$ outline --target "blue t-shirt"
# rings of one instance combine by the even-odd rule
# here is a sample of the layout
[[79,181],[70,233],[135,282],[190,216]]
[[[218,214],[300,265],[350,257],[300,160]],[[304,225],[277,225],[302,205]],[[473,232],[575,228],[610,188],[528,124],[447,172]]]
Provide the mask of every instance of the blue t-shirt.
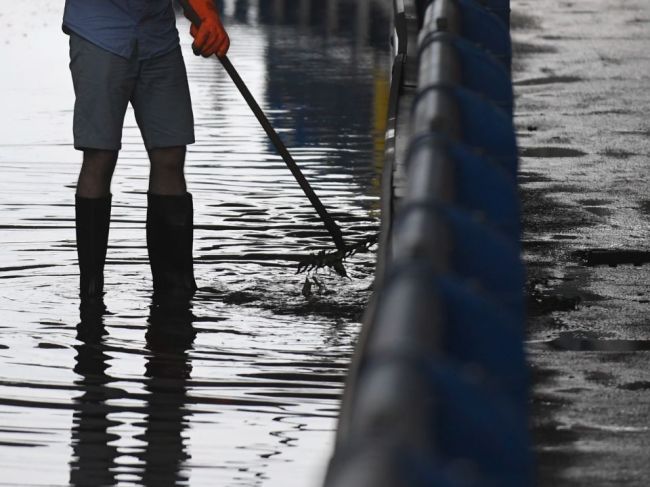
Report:
[[131,58],[136,48],[139,60],[148,59],[166,54],[179,45],[179,38],[175,23],[175,14],[171,0],[66,0],[63,23],[63,30],[67,33],[73,32],[101,48],[125,58]]

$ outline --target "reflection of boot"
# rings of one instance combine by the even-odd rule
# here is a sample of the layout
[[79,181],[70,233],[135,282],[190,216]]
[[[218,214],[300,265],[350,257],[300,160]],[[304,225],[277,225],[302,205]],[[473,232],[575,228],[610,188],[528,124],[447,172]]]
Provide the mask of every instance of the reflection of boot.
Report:
[[[170,355],[187,351],[191,348],[197,333],[192,323],[196,318],[192,312],[190,300],[168,300],[163,303],[152,302],[147,330],[145,336],[148,349],[165,357],[162,361],[150,360],[147,369],[147,376],[151,376],[148,372],[153,372],[153,376],[165,372],[162,368],[157,371],[149,370],[149,365],[153,366],[157,363],[162,366],[166,367],[166,373],[170,373]],[[188,375],[192,368],[188,367]]]
[[103,288],[104,280],[103,273],[106,255],[110,222],[111,206],[111,196],[100,198],[84,198],[77,195],[75,199],[76,229],[77,249],[80,272],[80,295],[82,307],[103,307]]
[[154,299],[158,301],[168,299],[189,299],[197,289],[194,278],[192,250],[193,238],[193,206],[191,194],[176,196],[157,195],[149,193],[148,198],[147,225],[147,244],[153,280]]

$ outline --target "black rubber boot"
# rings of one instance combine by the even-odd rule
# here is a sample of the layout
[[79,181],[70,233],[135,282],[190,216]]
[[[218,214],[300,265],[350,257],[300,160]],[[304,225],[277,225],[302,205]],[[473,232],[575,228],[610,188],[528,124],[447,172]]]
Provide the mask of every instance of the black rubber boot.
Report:
[[147,245],[153,280],[154,292],[153,296],[154,302],[189,300],[197,289],[194,277],[192,249],[193,243],[193,207],[192,196],[188,193],[178,196],[167,196],[148,193],[147,230]]
[[108,240],[111,210],[111,196],[100,198],[85,198],[75,195],[76,234],[78,259],[80,273],[80,290],[81,308],[104,308],[103,301],[104,269]]

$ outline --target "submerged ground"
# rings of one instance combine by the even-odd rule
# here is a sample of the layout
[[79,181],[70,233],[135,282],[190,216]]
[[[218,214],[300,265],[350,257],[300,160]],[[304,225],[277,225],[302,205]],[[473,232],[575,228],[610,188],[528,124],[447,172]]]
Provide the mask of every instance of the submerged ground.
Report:
[[[0,485],[139,485],[318,486],[331,449],[339,396],[361,313],[369,294],[374,258],[371,254],[358,255],[348,266],[349,281],[321,271],[307,299],[301,293],[306,276],[295,274],[295,257],[330,245],[313,210],[217,62],[192,56],[184,18],[179,23],[194,102],[198,142],[189,151],[187,174],[196,209],[195,256],[199,290],[190,313],[162,317],[149,312],[151,281],[143,241],[148,165],[132,113],[127,115],[124,143],[113,186],[113,218],[106,275],[108,315],[104,321],[104,334],[88,334],[79,323],[73,213],[74,187],[81,156],[71,147],[72,90],[67,64],[67,39],[60,31],[62,1],[31,0],[0,11],[1,117],[0,124]],[[315,188],[352,240],[375,231],[388,69],[386,40],[390,19],[384,2],[338,2],[337,8],[319,1],[293,3],[231,0],[222,2],[233,43],[230,57],[279,130]],[[194,334],[157,334],[152,323],[192,327]]]
[[516,119],[522,158],[520,180],[525,224],[524,246],[529,275],[529,352],[534,381],[533,424],[540,469],[540,486],[645,486],[650,472],[650,281],[650,118],[650,4],[645,0],[584,0],[577,2],[558,0],[512,1],[515,50],[515,87],[518,97]]

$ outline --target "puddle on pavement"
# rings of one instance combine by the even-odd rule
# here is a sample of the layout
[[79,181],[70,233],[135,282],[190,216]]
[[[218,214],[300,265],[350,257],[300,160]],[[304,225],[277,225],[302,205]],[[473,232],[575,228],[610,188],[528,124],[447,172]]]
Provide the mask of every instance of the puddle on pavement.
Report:
[[514,86],[531,86],[552,84],[561,83],[574,83],[583,81],[583,78],[576,76],[564,76],[554,75],[556,76],[551,76],[519,80],[514,82]]
[[520,149],[520,157],[543,158],[568,158],[581,157],[587,155],[587,153],[581,150],[571,148],[549,146],[545,147],[524,147]]
[[546,343],[551,349],[561,351],[609,352],[645,352],[650,351],[650,340],[607,339],[593,336],[593,334],[586,332],[563,332],[556,338]]
[[650,252],[643,250],[638,250],[634,249],[628,250],[604,249],[589,249],[574,252],[574,256],[587,266],[607,266],[614,267],[620,265],[629,265],[640,266],[650,263]]
[[[2,48],[3,63],[8,67],[1,103],[11,109],[14,98],[27,100],[0,139],[3,176],[0,180],[0,318],[0,467],[7,485],[159,485],[300,486],[318,485],[332,447],[340,394],[372,279],[374,254],[357,254],[347,265],[350,280],[322,271],[309,299],[300,294],[306,276],[295,274],[297,257],[330,246],[327,233],[218,62],[192,57],[184,18],[179,21],[197,121],[197,144],[190,148],[186,173],[195,204],[195,248],[197,281],[201,289],[186,313],[157,316],[150,311],[150,278],[143,239],[148,165],[132,113],[127,114],[122,151],[113,184],[114,204],[106,277],[108,316],[80,325],[76,295],[77,276],[72,202],[80,155],[71,148],[71,85],[67,68],[66,39],[60,32],[61,7],[39,0],[5,14],[7,42],[21,37],[21,55],[40,60],[42,45],[50,45],[53,52],[41,67],[21,65],[14,50]],[[223,2],[233,44],[230,57],[266,111],[324,203],[337,218],[347,239],[354,241],[376,231],[388,79],[386,38],[389,28],[390,2],[338,1],[338,8],[325,8],[325,2],[272,2],[232,0]],[[23,39],[18,19],[28,15],[45,28]],[[48,84],[38,81],[47,70]],[[28,75],[19,69],[37,70]]]

